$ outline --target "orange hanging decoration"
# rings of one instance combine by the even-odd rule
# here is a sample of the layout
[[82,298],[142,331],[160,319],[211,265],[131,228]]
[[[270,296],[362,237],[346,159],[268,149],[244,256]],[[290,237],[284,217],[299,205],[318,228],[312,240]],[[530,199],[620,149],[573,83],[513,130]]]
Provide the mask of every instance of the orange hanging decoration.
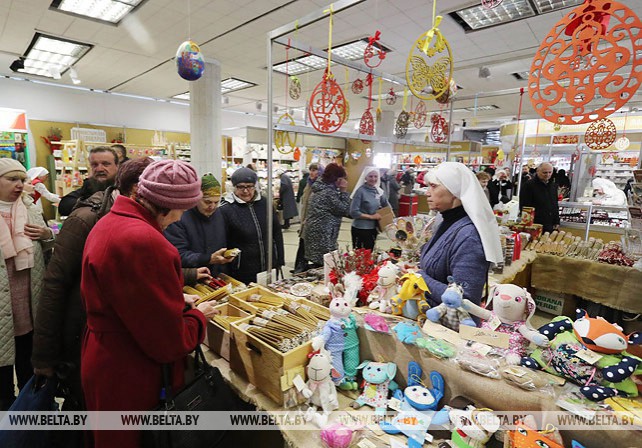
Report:
[[367,66],[371,68],[375,68],[379,66],[385,58],[386,53],[377,43],[380,39],[381,32],[377,30],[374,36],[369,37],[368,41],[369,41],[368,45],[364,51],[364,62]]
[[[604,118],[619,109],[631,99],[642,83],[642,71],[639,66],[642,62],[642,43],[639,37],[642,22],[631,9],[619,2],[608,0],[591,0],[584,3],[572,11],[553,27],[537,51],[530,70],[528,89],[534,109],[543,118],[551,122],[561,124],[581,124]],[[566,115],[552,109],[556,105],[571,109]]]
[[294,150],[293,154],[293,158],[295,161],[299,161],[301,157],[301,151],[299,147],[296,147]]
[[605,150],[615,142],[616,134],[616,126],[610,119],[601,119],[600,120],[593,122],[586,130],[584,139],[587,146],[593,150]]
[[423,161],[422,157],[418,155],[413,159],[413,160],[416,165],[418,165],[422,163]]
[[433,142],[436,143],[443,143],[447,140],[449,132],[449,127],[444,117],[437,113],[433,113],[431,117],[431,123],[432,123],[430,135]]
[[427,109],[425,103],[421,100],[417,105],[414,111],[413,124],[417,129],[421,129],[425,125],[427,118]]

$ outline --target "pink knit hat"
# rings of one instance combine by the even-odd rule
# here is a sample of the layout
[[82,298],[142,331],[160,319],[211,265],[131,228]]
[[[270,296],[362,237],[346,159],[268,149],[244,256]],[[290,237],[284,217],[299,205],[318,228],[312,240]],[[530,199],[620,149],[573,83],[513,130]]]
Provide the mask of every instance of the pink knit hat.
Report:
[[195,206],[202,197],[201,186],[201,181],[191,164],[178,160],[161,160],[148,165],[141,174],[138,186],[138,195],[148,200],[157,206],[170,209],[186,210]]

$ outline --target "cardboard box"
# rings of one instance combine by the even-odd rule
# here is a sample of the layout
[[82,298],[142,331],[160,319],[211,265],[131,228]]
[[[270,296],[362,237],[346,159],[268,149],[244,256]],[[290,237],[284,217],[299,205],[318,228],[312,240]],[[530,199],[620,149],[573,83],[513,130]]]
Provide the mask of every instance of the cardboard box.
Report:
[[378,222],[377,225],[380,231],[385,231],[386,227],[390,224],[392,224],[395,217],[394,213],[390,205],[379,209],[375,212],[381,214],[381,218]]
[[[212,351],[228,361],[230,361],[230,331],[222,327],[211,319],[209,319],[207,323],[207,334],[206,338],[207,344],[211,351]],[[222,316],[248,317],[250,314],[228,303],[227,303],[216,306],[215,309],[220,311]]]
[[578,303],[574,295],[562,293],[557,293],[540,289],[534,289],[532,296],[537,306],[537,309],[544,312],[558,316],[562,315],[571,317],[575,317],[575,310]]

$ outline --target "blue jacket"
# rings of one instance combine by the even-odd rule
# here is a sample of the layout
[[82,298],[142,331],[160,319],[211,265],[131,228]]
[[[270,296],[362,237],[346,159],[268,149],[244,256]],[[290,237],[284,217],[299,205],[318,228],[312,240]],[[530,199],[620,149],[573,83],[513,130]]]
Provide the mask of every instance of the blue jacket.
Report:
[[180,220],[170,225],[164,232],[165,236],[177,249],[180,255],[182,267],[187,268],[209,267],[214,276],[221,271],[222,265],[210,265],[211,254],[216,251],[226,246],[226,230],[222,215],[218,209],[209,217],[205,217],[195,207],[184,212]]
[[432,307],[441,303],[441,296],[448,286],[447,277],[452,275],[457,283],[463,283],[464,297],[476,304],[480,304],[487,277],[489,264],[486,260],[483,248],[479,234],[469,217],[465,216],[456,222],[428,249],[430,242],[426,243],[422,249],[420,263],[421,273],[431,292],[426,294],[427,301]]

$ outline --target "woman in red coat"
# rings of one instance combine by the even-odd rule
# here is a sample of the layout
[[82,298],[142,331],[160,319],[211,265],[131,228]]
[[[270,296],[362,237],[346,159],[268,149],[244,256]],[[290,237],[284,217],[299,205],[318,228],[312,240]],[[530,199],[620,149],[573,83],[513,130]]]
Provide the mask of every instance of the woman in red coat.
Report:
[[[131,197],[118,196],[111,211],[95,225],[87,239],[83,256],[81,290],[87,314],[87,327],[82,350],[82,383],[88,411],[147,411],[158,405],[161,388],[161,368],[164,363],[173,363],[172,375],[174,392],[183,385],[184,358],[204,339],[206,321],[203,313],[211,314],[211,304],[184,312],[185,303],[182,291],[183,282],[180,258],[176,248],[165,239],[162,232],[170,223],[178,220],[184,211],[196,206],[201,196],[200,181],[193,167],[187,163],[173,160],[163,160],[149,165],[141,175],[137,192]],[[126,448],[140,446],[140,431],[93,431],[95,448],[111,447]]]

